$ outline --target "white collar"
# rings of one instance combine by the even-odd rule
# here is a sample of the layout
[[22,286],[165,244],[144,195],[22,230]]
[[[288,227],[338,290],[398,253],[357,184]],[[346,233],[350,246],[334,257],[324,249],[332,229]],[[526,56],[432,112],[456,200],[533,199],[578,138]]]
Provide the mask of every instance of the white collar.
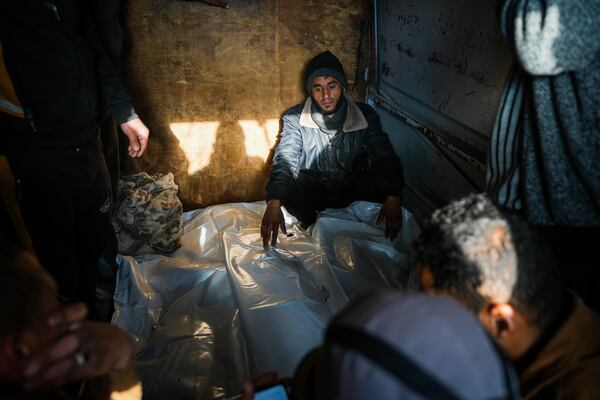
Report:
[[[368,123],[363,113],[352,98],[344,93],[344,95],[348,104],[348,111],[343,126],[343,133],[358,131],[368,128]],[[300,117],[300,125],[304,127],[319,129],[319,126],[314,121],[311,114],[312,106],[312,98],[309,96],[306,101]]]

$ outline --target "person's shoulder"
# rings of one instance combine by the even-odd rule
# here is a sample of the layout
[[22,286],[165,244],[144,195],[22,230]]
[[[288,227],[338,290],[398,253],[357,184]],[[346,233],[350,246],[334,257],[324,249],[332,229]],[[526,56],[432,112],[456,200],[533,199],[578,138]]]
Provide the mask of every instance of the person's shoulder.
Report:
[[555,393],[558,392],[561,398],[576,399],[593,399],[600,398],[600,385],[598,385],[598,376],[600,376],[600,354],[593,354],[586,358],[579,361],[569,369],[563,373],[563,377],[555,382],[552,386]]
[[359,108],[363,114],[365,118],[369,123],[375,120],[376,120],[380,119],[376,111],[371,105],[361,102],[356,102],[356,104]]
[[287,109],[282,115],[285,118],[294,118],[294,117],[299,119],[304,107],[305,102],[302,102]]

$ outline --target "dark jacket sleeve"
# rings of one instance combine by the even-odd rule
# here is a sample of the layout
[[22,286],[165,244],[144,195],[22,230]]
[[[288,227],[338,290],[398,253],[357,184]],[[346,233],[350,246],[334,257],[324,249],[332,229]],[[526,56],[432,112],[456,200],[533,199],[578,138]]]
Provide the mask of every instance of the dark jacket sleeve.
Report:
[[364,143],[368,157],[371,163],[371,169],[379,184],[385,196],[391,195],[400,196],[403,185],[403,173],[401,163],[394,151],[386,133],[382,129],[379,117],[375,111],[369,106],[365,104],[359,104],[360,108],[367,119],[368,127],[365,136]]
[[111,113],[118,124],[130,121],[138,117],[133,106],[132,100],[119,77],[119,66],[112,61],[105,45],[101,39],[96,28],[96,24],[91,17],[88,21],[88,27],[86,31],[86,38],[93,52],[95,60],[96,78],[103,102],[105,106]]
[[293,185],[298,173],[299,165],[299,161],[302,151],[302,138],[299,123],[299,110],[285,112],[283,119],[283,127],[280,141],[276,149],[272,164],[270,178],[266,187],[267,195],[267,201],[272,199],[285,200],[289,189]]
[[502,0],[500,7],[500,28],[514,51],[523,69],[532,75],[556,75],[566,71],[581,70],[590,64],[600,49],[600,0]]

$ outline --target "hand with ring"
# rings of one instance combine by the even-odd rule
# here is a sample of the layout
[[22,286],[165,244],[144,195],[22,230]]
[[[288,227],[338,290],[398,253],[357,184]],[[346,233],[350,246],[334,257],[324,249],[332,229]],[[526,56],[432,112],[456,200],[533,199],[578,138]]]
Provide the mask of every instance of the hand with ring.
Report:
[[25,386],[27,390],[42,390],[61,386],[68,383],[83,379],[101,376],[111,372],[123,370],[132,367],[134,363],[134,347],[126,333],[121,329],[111,324],[87,321],[82,322],[74,321],[69,315],[60,322],[71,326],[53,342],[29,359],[24,369],[24,375],[27,380]]

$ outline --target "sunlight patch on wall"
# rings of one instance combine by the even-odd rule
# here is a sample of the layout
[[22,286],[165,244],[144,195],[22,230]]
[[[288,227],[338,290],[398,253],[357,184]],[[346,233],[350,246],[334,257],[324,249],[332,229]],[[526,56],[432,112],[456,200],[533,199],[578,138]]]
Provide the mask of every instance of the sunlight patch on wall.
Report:
[[213,147],[215,143],[217,131],[220,125],[220,121],[210,121],[206,122],[186,122],[170,123],[170,129],[179,141],[179,146],[186,156],[188,163],[188,174],[191,175],[201,170],[209,165],[214,149]]
[[262,125],[256,120],[239,120],[238,123],[244,134],[246,155],[249,157],[257,157],[266,162],[271,148],[275,145],[279,128],[279,119],[267,119]]

